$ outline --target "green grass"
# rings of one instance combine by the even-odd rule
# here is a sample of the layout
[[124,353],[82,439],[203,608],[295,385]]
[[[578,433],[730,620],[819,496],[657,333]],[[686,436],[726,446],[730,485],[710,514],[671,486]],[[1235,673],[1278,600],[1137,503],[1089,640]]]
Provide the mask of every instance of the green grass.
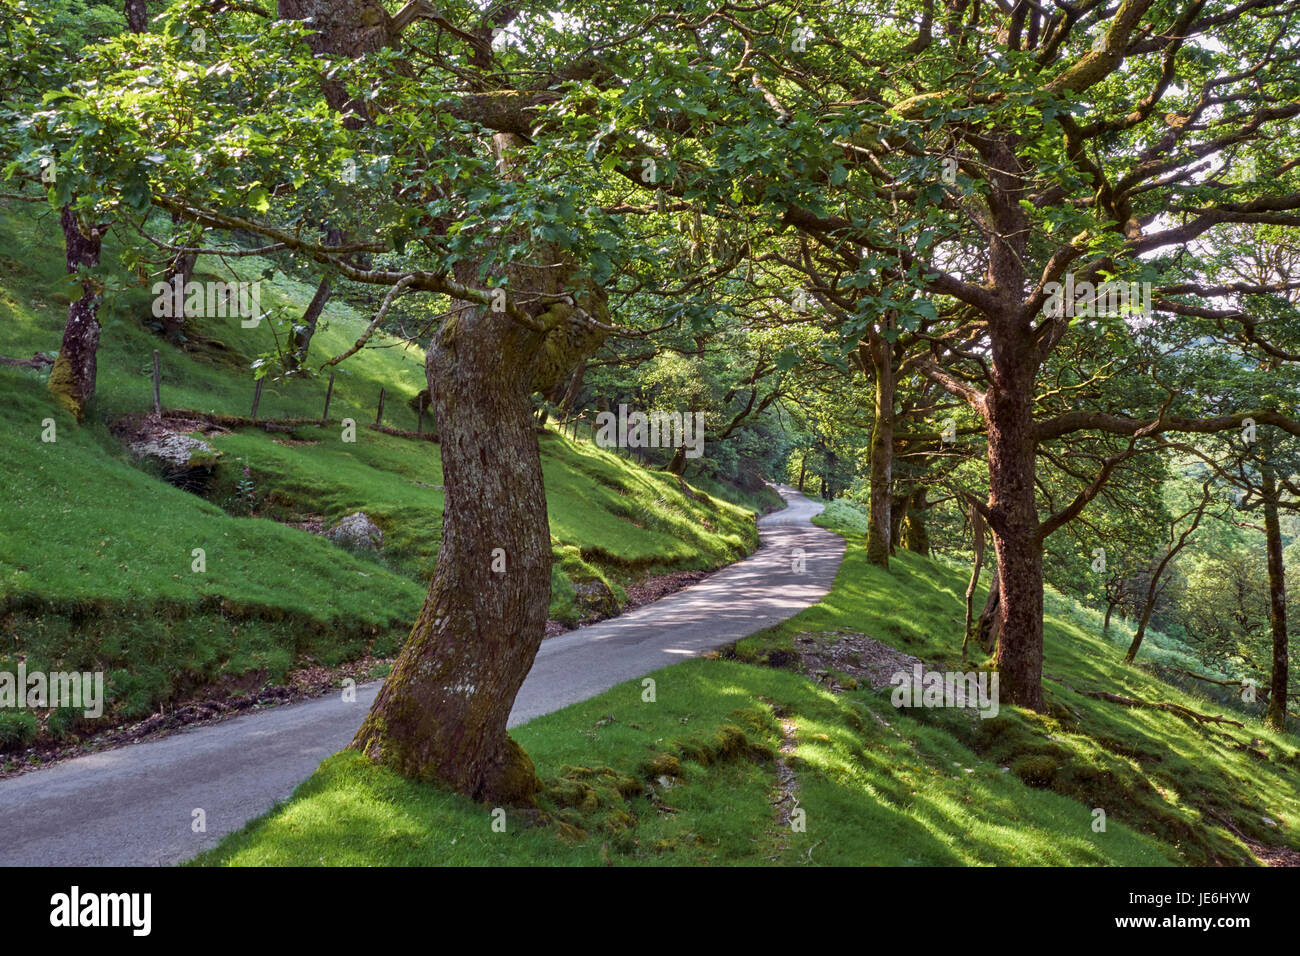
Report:
[[[29,669],[106,670],[109,698],[130,717],[148,712],[157,702],[224,674],[238,675],[259,669],[278,680],[296,660],[309,656],[330,664],[358,655],[371,645],[391,651],[404,636],[424,597],[421,585],[342,551],[323,539],[270,521],[230,517],[217,506],[163,482],[129,463],[105,428],[95,423],[78,428],[27,375],[0,369],[0,398],[9,412],[0,424],[0,635],[0,669],[13,669],[16,653],[25,655]],[[57,441],[41,442],[42,420],[55,419]],[[206,571],[194,571],[194,549],[203,549]]]
[[[1051,792],[1031,789],[942,733],[894,712],[885,697],[861,691],[837,697],[793,673],[727,661],[695,660],[656,672],[656,703],[641,702],[641,681],[629,682],[587,701],[531,722],[514,732],[549,783],[542,805],[552,819],[545,825],[511,810],[504,833],[492,830],[492,810],[440,789],[413,783],[347,752],[331,758],[283,805],[196,859],[202,865],[642,864],[647,865],[834,864],[923,865],[964,864],[1094,864],[1159,865],[1171,862],[1167,849],[1119,824],[1093,834],[1088,808]],[[798,803],[806,813],[803,833],[779,823],[775,753],[783,734],[776,713],[795,724],[796,750],[788,759],[796,774]],[[680,774],[660,782],[675,765]]]
[[[439,445],[369,430],[380,387],[388,388],[385,423],[414,431],[417,418],[406,402],[424,387],[423,351],[381,336],[339,368],[327,426],[271,433],[249,427],[209,439],[222,456],[206,500],[167,484],[131,460],[107,425],[152,407],[152,352],[161,352],[163,405],[231,415],[249,415],[254,385],[250,364],[273,343],[270,322],[245,330],[237,318],[191,320],[189,348],[177,350],[145,326],[151,310],[148,289],[109,290],[102,303],[97,395],[82,426],[57,407],[44,385],[48,373],[0,366],[0,549],[0,670],[25,655],[29,668],[104,670],[113,715],[140,716],[218,679],[248,675],[277,683],[297,663],[335,664],[369,653],[395,653],[420,608],[439,546],[443,500]],[[618,602],[628,581],[650,572],[718,567],[751,552],[758,542],[752,511],[692,492],[667,473],[647,471],[617,455],[549,433],[540,437],[557,562],[553,578],[552,616],[574,624],[589,614],[574,585],[600,579]],[[0,201],[0,354],[22,357],[58,349],[68,303],[58,222]],[[285,522],[316,516],[329,523],[361,509],[385,530],[385,550],[378,556],[355,556]],[[326,379],[308,378],[264,387],[258,417],[316,417],[323,411]],[[329,304],[312,346],[317,363],[352,344],[368,320],[339,298]],[[262,307],[293,317],[305,309],[315,286],[278,275],[262,285]],[[256,518],[236,506],[234,490],[246,460],[253,480]],[[195,278],[235,278],[209,256],[199,261]],[[257,279],[264,260],[230,259],[243,279]],[[347,416],[359,422],[355,443],[342,443],[338,421]],[[113,277],[117,251],[109,242],[104,250],[104,275]],[[206,572],[192,571],[196,547],[205,551]],[[48,419],[55,420],[56,442],[40,440]]]
[[[962,669],[959,646],[965,574],[941,561],[900,553],[888,573],[869,565],[855,532],[832,591],[823,601],[782,625],[740,642],[737,661],[695,660],[656,672],[657,703],[642,703],[638,680],[518,728],[515,735],[531,754],[548,786],[541,803],[546,822],[514,813],[504,834],[491,828],[491,810],[438,788],[412,783],[346,752],[330,759],[282,805],[196,860],[203,865],[390,864],[964,864],[1123,865],[1250,863],[1252,858],[1234,830],[1262,843],[1295,846],[1297,742],[1248,719],[1244,729],[1192,725],[1167,712],[1123,707],[1082,694],[1092,688],[1200,709],[1208,703],[1121,662],[1122,648],[1098,636],[1095,619],[1058,595],[1050,595],[1046,631],[1049,713],[1040,715],[1007,708],[987,721],[953,709],[894,710],[885,691],[853,690],[838,696],[795,673],[751,663],[792,647],[795,634],[863,632],[939,665]],[[779,825],[777,758],[783,722],[794,730],[795,750],[783,758],[793,771],[806,832]],[[1107,814],[1105,832],[1092,830],[1098,808]],[[681,773],[666,788],[658,778],[675,768]],[[850,526],[831,510],[823,521]]]
[[[751,511],[703,495],[689,496],[672,475],[642,469],[616,454],[551,433],[540,438],[552,536],[558,553],[580,559],[565,568],[577,572],[583,563],[592,567],[575,577],[617,577],[620,572],[714,567],[736,560],[756,548],[758,538]],[[260,498],[268,499],[265,513],[289,520],[315,513],[332,522],[353,511],[364,510],[385,532],[385,556],[392,566],[414,578],[427,579],[432,570],[439,542],[443,503],[441,459],[438,445],[362,430],[355,445],[341,443],[338,428],[305,427],[290,435],[246,429],[212,440],[229,461],[247,462]],[[227,481],[233,481],[239,469],[229,469]],[[234,493],[229,487],[217,497]]]
[[[1047,715],[1005,707],[991,720],[950,708],[894,710],[887,690],[856,689],[837,696],[801,675],[759,663],[803,633],[863,632],[947,669],[970,670],[987,662],[960,663],[963,569],[913,554],[896,555],[889,573],[868,565],[860,539],[853,535],[833,589],[825,599],[784,624],[738,643],[736,660],[694,660],[655,673],[658,703],[641,703],[639,680],[516,729],[546,782],[545,824],[514,814],[505,834],[490,829],[491,808],[402,779],[347,752],[332,758],[284,804],[197,859],[204,865],[377,864],[828,864],[861,865],[1027,864],[1064,865],[1249,864],[1254,860],[1238,832],[1259,843],[1296,847],[1298,743],[1247,717],[1245,729],[1188,723],[1170,712],[1124,707],[1083,694],[1093,689],[1208,711],[1208,702],[1122,663],[1122,648],[1099,637],[1093,617],[1053,594],[1046,626]],[[785,759],[793,771],[807,832],[798,833],[778,823],[777,749],[783,720],[794,727],[795,751]],[[681,776],[670,789],[657,781],[676,758]],[[1094,833],[1095,810],[1105,811],[1106,830]]]
[[[102,324],[97,393],[89,412],[105,422],[152,406],[152,352],[160,350],[164,406],[233,415],[250,414],[255,382],[250,365],[257,356],[273,347],[274,335],[269,319],[248,330],[234,317],[195,320],[190,350],[174,349],[144,325],[151,319],[152,297],[148,288],[133,287],[106,295],[98,313]],[[35,351],[57,352],[66,315],[67,290],[57,218],[31,216],[31,207],[0,199],[0,289],[0,354],[27,358]],[[330,419],[353,417],[359,424],[374,422],[380,388],[387,388],[384,422],[398,428],[415,430],[417,418],[406,402],[425,386],[422,351],[379,336],[376,348],[363,350],[339,367],[330,408]],[[300,378],[288,383],[265,383],[258,417],[321,417],[327,381],[321,378]],[[351,345],[368,319],[337,298],[329,303],[312,344],[312,368]],[[312,285],[278,275],[261,286],[261,309],[286,317],[299,317],[314,292]],[[227,260],[229,268],[213,257],[199,258],[195,280],[255,280],[270,263],[258,257]],[[121,279],[115,243],[105,241],[102,273]]]

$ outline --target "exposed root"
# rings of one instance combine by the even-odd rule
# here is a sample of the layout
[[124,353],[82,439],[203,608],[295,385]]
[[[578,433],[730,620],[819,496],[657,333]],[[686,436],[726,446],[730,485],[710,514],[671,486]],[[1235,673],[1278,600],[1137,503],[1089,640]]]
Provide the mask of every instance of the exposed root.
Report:
[[1108,692],[1099,691],[1079,690],[1083,694],[1092,698],[1104,700],[1125,706],[1160,710],[1172,713],[1187,721],[1202,724],[1224,724],[1244,728],[1244,723],[1226,718],[1222,715],[1215,716],[1201,713],[1177,704],[1166,702],[1151,702]]
[[31,359],[18,359],[5,356],[0,356],[0,364],[16,367],[29,368],[34,369],[47,367],[54,365],[54,360],[50,358],[46,355],[38,352],[33,355]]

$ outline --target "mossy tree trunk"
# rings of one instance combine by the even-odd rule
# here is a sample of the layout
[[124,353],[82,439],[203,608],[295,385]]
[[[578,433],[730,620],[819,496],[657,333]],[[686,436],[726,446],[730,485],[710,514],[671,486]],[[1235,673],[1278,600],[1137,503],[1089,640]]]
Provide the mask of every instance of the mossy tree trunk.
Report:
[[870,445],[869,504],[869,524],[867,546],[868,562],[887,569],[893,540],[892,504],[895,384],[889,343],[873,331],[867,345],[859,350],[861,361],[870,363],[874,380],[874,414]]
[[1270,727],[1282,731],[1286,729],[1288,690],[1288,645],[1285,572],[1279,513],[1279,491],[1275,468],[1266,462],[1261,466],[1261,491],[1265,520],[1268,583],[1270,598],[1270,623],[1272,639],[1272,670],[1266,720]]
[[[477,307],[445,321],[428,349],[427,368],[432,404],[439,427],[446,498],[438,563],[423,610],[352,746],[374,760],[414,779],[437,780],[475,798],[505,804],[528,804],[538,785],[530,758],[505,732],[512,705],[544,636],[550,598],[552,556],[546,503],[531,397],[573,355],[547,355],[547,343],[503,314]],[[564,359],[548,370],[547,358]]]
[[[532,395],[554,387],[603,341],[604,331],[586,318],[606,315],[603,292],[567,285],[574,269],[556,248],[542,248],[536,257],[551,268],[512,264],[505,269],[506,286],[519,301],[528,301],[538,329],[523,325],[505,313],[482,307],[454,311],[444,319],[427,352],[426,367],[432,405],[439,428],[445,495],[441,544],[435,573],[422,612],[352,746],[407,777],[441,782],[477,799],[505,804],[528,804],[539,786],[530,758],[505,732],[512,705],[544,637],[550,599],[552,554]],[[514,153],[527,147],[519,137],[499,133],[493,140],[500,163],[507,168]],[[471,286],[478,276],[477,263],[461,262],[455,268],[457,280]]]
[[[70,304],[59,353],[50,376],[48,386],[62,405],[74,415],[79,423],[83,420],[86,405],[94,395],[97,370],[97,352],[100,336],[100,327],[97,314],[100,299],[98,290],[93,282],[83,280],[81,297]],[[83,230],[76,215],[68,205],[62,209],[60,220],[65,239],[66,264],[69,274],[76,274],[81,267],[92,268],[99,265],[103,234],[107,231],[107,225],[98,225]]]
[[919,484],[909,495],[902,528],[902,544],[906,549],[915,553],[928,556],[930,552],[930,541],[924,519],[926,508],[927,489]]
[[433,406],[439,426],[446,498],[437,568],[423,609],[404,648],[352,746],[409,778],[441,781],[472,797],[506,803],[527,803],[538,786],[530,759],[506,734],[506,723],[514,700],[541,643],[548,614],[552,557],[544,489],[531,403],[532,372],[523,333],[507,316],[478,308],[445,325],[427,353],[427,369]]
[[997,656],[1001,685],[1010,703],[1040,711],[1045,707],[1041,684],[1043,640],[1043,562],[1035,495],[1036,442],[1034,434],[1033,389],[1036,373],[1030,325],[1022,326],[1026,341],[1019,341],[1007,330],[993,342],[993,385],[988,396],[989,525],[995,545],[999,578],[999,633]]
[[985,605],[980,614],[976,628],[977,641],[986,653],[993,653],[1000,636],[1001,621],[999,580],[1000,576],[994,568]]

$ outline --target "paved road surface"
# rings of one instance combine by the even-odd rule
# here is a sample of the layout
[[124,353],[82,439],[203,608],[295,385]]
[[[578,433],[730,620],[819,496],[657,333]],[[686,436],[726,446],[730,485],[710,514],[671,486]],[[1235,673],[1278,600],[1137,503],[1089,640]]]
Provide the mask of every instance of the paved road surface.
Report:
[[[381,683],[359,686],[356,703],[343,703],[338,694],[254,713],[146,742],[84,756],[0,782],[0,865],[168,865],[188,858],[284,799],[328,756],[344,748],[358,728]],[[588,698],[617,684],[725,644],[782,621],[819,600],[828,590],[843,556],[843,539],[808,522],[822,508],[791,488],[779,488],[788,508],[760,519],[761,549],[693,586],[628,613],[545,641],[512,709],[511,726]],[[206,833],[190,831],[194,808],[206,811]],[[806,571],[794,572],[795,548],[805,551]]]

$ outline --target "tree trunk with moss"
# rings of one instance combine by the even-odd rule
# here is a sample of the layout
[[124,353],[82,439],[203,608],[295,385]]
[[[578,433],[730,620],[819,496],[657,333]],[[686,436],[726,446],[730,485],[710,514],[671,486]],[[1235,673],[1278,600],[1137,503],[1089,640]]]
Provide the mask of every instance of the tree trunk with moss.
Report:
[[[603,341],[604,333],[585,317],[605,315],[604,295],[597,290],[567,286],[574,270],[556,248],[543,248],[536,256],[552,268],[506,267],[507,286],[540,328],[529,327],[504,312],[481,306],[452,312],[442,323],[427,352],[426,369],[433,409],[439,428],[445,495],[441,543],[436,569],[423,610],[352,746],[380,763],[414,779],[440,781],[473,798],[505,804],[528,804],[539,786],[530,758],[505,732],[512,705],[544,637],[550,602],[552,551],[531,395],[554,387]],[[519,137],[499,133],[493,141],[501,166],[509,167],[511,153],[526,147]],[[461,262],[455,269],[457,280],[468,286],[477,281],[477,265]]]
[[926,506],[927,488],[918,485],[912,492],[909,497],[902,527],[902,537],[901,542],[904,548],[915,553],[928,556],[931,550],[929,537],[924,521]]
[[986,598],[986,603],[980,614],[976,628],[977,641],[987,654],[993,653],[998,644],[1001,627],[1000,593],[999,584],[1000,577],[995,566],[991,579],[989,591]]
[[679,477],[684,475],[687,463],[686,450],[684,443],[676,448],[667,468],[670,473]]
[[997,665],[1006,702],[1041,712],[1045,706],[1041,682],[1043,647],[1043,552],[1036,501],[1036,440],[1033,408],[1038,362],[1032,322],[1025,322],[1013,306],[993,316],[992,383],[987,395],[989,489],[988,524],[995,547],[998,572],[998,610]]
[[[97,355],[100,333],[97,311],[100,299],[97,287],[91,281],[82,281],[82,296],[70,304],[60,350],[50,375],[48,387],[62,405],[75,416],[78,422],[83,421],[86,405],[94,395],[97,371]],[[102,239],[107,229],[106,225],[93,226],[83,231],[74,212],[66,205],[61,212],[61,224],[65,239],[66,264],[69,274],[76,274],[81,267],[92,268],[99,265]]]
[[446,498],[437,568],[426,602],[409,638],[354,742],[356,748],[407,777],[444,782],[472,797],[506,803],[527,803],[538,787],[531,760],[505,733],[511,706],[541,644],[548,614],[552,555],[543,482],[531,404],[532,369],[528,368],[522,333],[507,317],[479,308],[444,326],[427,354],[427,372],[440,435]]
[[1279,492],[1276,473],[1272,466],[1266,463],[1261,468],[1261,491],[1265,520],[1267,567],[1270,601],[1270,622],[1272,641],[1272,669],[1266,721],[1270,727],[1283,732],[1286,728],[1289,672],[1288,663],[1288,632],[1284,559],[1278,505]]
[[864,359],[870,362],[874,372],[874,416],[870,442],[869,523],[867,546],[867,558],[870,563],[888,569],[893,538],[892,479],[894,431],[894,377],[888,343],[874,334],[869,346],[859,352],[866,352]]
[[984,520],[978,508],[972,505],[969,509],[969,514],[972,532],[972,544],[973,560],[971,574],[965,594],[965,621],[962,651],[963,660],[966,659],[968,646],[973,630],[973,614],[974,596],[976,592],[984,560],[986,539]]

